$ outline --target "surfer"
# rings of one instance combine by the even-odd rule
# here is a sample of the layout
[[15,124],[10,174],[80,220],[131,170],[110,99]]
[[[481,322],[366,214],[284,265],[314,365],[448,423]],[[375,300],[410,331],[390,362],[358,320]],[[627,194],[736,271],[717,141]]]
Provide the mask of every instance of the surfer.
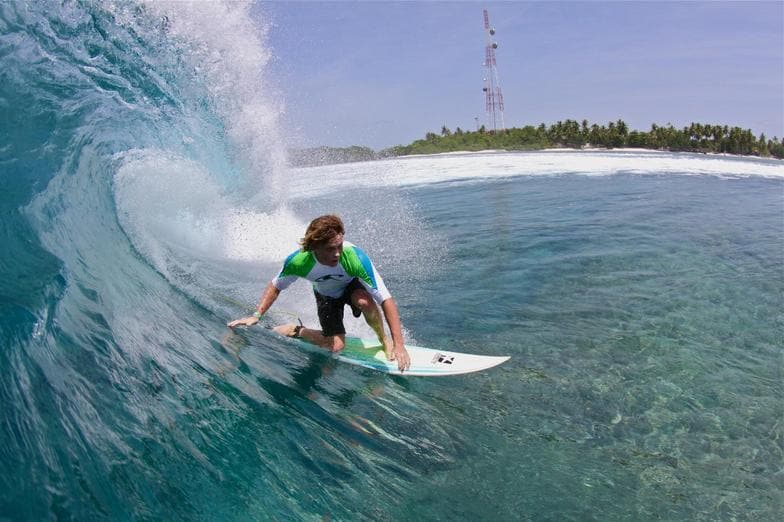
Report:
[[[229,322],[227,326],[233,328],[240,325],[251,326],[256,324],[269,309],[281,293],[299,277],[312,281],[321,330],[307,328],[302,325],[290,324],[279,325],[273,329],[281,335],[299,338],[337,353],[345,347],[344,306],[349,305],[355,318],[363,315],[383,346],[388,360],[396,360],[401,371],[408,369],[410,362],[409,354],[405,348],[397,305],[368,256],[356,246],[344,240],[345,229],[341,219],[335,215],[325,215],[312,220],[300,242],[301,248],[287,257],[280,272],[267,286],[253,315]],[[385,333],[378,305],[380,305],[391,333],[391,339]]]

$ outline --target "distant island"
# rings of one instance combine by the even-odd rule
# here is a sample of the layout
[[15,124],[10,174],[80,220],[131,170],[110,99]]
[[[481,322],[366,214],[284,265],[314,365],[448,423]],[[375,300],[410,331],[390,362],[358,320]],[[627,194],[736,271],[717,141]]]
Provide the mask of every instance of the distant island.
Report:
[[574,120],[560,121],[548,127],[544,124],[507,129],[503,131],[489,131],[483,126],[476,131],[465,131],[458,127],[453,132],[444,125],[439,134],[428,132],[423,139],[417,140],[408,145],[400,145],[378,151],[367,147],[355,146],[343,148],[327,147],[289,150],[290,163],[294,166],[310,166],[380,159],[411,155],[464,151],[500,150],[513,151],[527,151],[554,148],[602,148],[611,149],[638,148],[676,152],[721,153],[737,155],[748,155],[784,159],[784,139],[769,139],[762,133],[758,138],[750,130],[737,127],[694,123],[681,129],[653,124],[648,132],[630,130],[625,122],[620,120],[604,125],[590,124],[586,119],[580,123]]

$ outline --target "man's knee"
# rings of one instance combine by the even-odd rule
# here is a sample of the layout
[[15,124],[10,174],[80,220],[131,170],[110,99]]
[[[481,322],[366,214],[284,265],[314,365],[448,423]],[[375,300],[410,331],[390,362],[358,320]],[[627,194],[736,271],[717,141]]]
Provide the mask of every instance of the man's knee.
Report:
[[363,312],[367,312],[372,310],[375,306],[374,302],[371,295],[364,289],[358,289],[353,292],[352,297],[352,301],[356,307],[360,308]]
[[345,340],[343,336],[339,335],[333,335],[335,336],[324,337],[324,346],[328,349],[333,352],[338,352],[342,350],[345,346]]

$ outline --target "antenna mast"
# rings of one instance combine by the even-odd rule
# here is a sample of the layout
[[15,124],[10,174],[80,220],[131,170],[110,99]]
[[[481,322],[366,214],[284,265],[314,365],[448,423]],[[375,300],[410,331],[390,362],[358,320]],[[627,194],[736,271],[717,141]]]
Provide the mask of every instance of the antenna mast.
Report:
[[503,97],[497,72],[495,50],[498,46],[494,40],[495,30],[490,24],[488,11],[484,8],[484,25],[486,37],[485,64],[486,74],[485,74],[483,91],[485,91],[486,109],[493,131],[501,130],[505,130],[504,117],[504,108]]

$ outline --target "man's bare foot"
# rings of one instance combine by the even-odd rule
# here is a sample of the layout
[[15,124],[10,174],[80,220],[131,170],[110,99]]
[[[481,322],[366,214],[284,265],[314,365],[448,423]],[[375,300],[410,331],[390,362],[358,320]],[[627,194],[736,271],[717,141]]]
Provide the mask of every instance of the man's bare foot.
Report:
[[275,332],[286,337],[293,337],[295,333],[296,324],[291,323],[287,324],[279,325],[273,328]]

